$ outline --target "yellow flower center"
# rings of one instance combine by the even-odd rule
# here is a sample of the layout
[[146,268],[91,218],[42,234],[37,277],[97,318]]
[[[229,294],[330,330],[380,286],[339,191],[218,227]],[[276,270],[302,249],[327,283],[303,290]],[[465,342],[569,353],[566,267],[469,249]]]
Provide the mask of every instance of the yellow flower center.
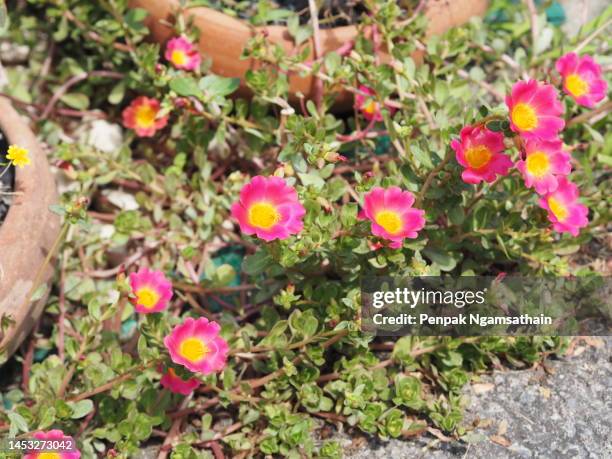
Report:
[[511,117],[514,124],[521,130],[530,131],[537,127],[538,121],[535,110],[529,105],[524,103],[517,103],[512,110]]
[[471,168],[478,169],[486,166],[489,162],[492,156],[490,149],[483,145],[478,145],[473,147],[468,148],[465,154],[466,159]]
[[589,88],[588,83],[581,78],[578,74],[571,74],[567,76],[565,83],[567,90],[575,97],[579,97],[583,95],[588,92]]
[[39,459],[61,459],[61,457],[59,453],[52,453],[46,452],[44,453],[40,453],[36,455],[36,458]]
[[378,111],[378,103],[373,100],[370,100],[367,104],[362,107],[362,110],[366,113],[371,115]]
[[154,108],[149,105],[142,105],[136,109],[136,122],[138,126],[143,127],[149,127],[153,126],[156,118],[157,112]]
[[187,62],[187,56],[185,52],[180,50],[174,50],[171,55],[171,59],[170,59],[175,65],[180,66],[185,65]]
[[14,145],[10,145],[6,157],[13,165],[21,168],[31,163],[28,150],[24,148]]
[[527,156],[526,161],[526,168],[529,174],[538,178],[543,176],[548,173],[550,168],[550,164],[548,156],[544,153],[540,151],[536,151]]
[[141,306],[148,309],[152,308],[156,306],[160,299],[160,295],[154,290],[148,287],[143,287],[136,292],[137,299],[137,303]]
[[248,220],[250,225],[259,228],[266,229],[270,229],[276,224],[277,224],[281,217],[276,208],[271,204],[264,202],[259,202],[254,204],[249,208],[248,215]]
[[190,337],[182,341],[179,348],[179,353],[182,357],[191,362],[197,362],[203,359],[210,351],[204,342],[200,339],[194,337]]
[[382,227],[390,234],[396,234],[401,231],[402,227],[402,221],[400,217],[397,212],[386,210],[378,212],[375,216],[376,223]]
[[553,197],[549,197],[547,201],[548,201],[548,205],[551,211],[557,219],[558,221],[562,221],[566,219],[568,215],[568,211],[565,205],[561,203]]

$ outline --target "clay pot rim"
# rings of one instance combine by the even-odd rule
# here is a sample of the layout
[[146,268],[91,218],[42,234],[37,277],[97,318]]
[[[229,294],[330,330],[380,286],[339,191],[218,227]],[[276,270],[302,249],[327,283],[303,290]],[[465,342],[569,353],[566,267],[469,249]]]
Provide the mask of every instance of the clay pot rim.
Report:
[[[259,32],[265,33],[268,41],[292,53],[296,48],[293,39],[289,36],[287,27],[283,25],[270,25],[256,26],[243,19],[233,17],[221,11],[202,6],[179,10],[179,0],[129,0],[128,5],[133,8],[141,8],[146,10],[148,14],[145,20],[150,36],[156,42],[162,45],[175,35],[172,25],[178,12],[201,31],[197,45],[201,54],[212,59],[211,72],[224,77],[236,77],[241,79],[240,89],[234,94],[243,97],[251,94],[244,79],[246,71],[258,68],[260,63],[253,59],[241,59],[245,44]],[[428,0],[422,12],[429,20],[426,36],[438,34],[458,25],[466,23],[472,16],[484,14],[490,0],[457,0],[449,3],[438,0]],[[351,25],[320,29],[320,45],[321,56],[337,49],[356,38],[361,22]],[[294,104],[298,103],[300,94],[311,100],[317,93],[315,79],[312,75],[303,76],[294,72],[288,77],[289,91],[289,100]],[[337,94],[334,106],[338,111],[350,108],[353,98],[349,91],[341,91]],[[313,36],[299,46],[300,49],[308,43],[310,50],[309,60],[314,58],[314,49]],[[413,57],[419,60],[422,53],[418,50]],[[381,48],[381,60],[385,61],[385,50]]]
[[14,192],[21,193],[14,196],[5,219],[0,226],[0,314],[8,313],[15,322],[0,339],[0,349],[6,350],[10,356],[27,335],[42,312],[48,293],[48,289],[41,291],[42,295],[25,303],[28,298],[28,292],[36,291],[48,283],[53,271],[52,262],[43,267],[43,263],[60,232],[59,217],[50,211],[49,206],[57,202],[57,191],[47,159],[35,135],[29,125],[13,107],[9,99],[0,96],[0,127],[9,144],[16,144],[29,150],[31,163],[23,168],[16,168]]
[[16,144],[28,150],[32,161],[29,165],[22,168],[14,167],[15,174],[13,192],[24,193],[20,195],[15,195],[12,201],[4,220],[0,225],[0,243],[13,227],[18,227],[24,224],[19,220],[23,212],[19,208],[37,208],[40,201],[36,199],[30,199],[29,196],[36,193],[35,181],[37,174],[37,169],[42,168],[47,169],[49,166],[46,160],[42,161],[38,159],[44,155],[35,136],[28,125],[14,109],[7,98],[0,96],[0,129],[6,138],[8,145]]

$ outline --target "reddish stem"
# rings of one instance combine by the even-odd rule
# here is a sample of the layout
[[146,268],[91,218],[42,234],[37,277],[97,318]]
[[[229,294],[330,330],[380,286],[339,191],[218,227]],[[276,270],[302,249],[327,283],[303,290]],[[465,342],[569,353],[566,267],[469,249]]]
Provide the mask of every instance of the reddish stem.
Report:
[[345,143],[363,139],[367,137],[370,130],[375,126],[375,121],[373,118],[366,127],[365,129],[356,131],[349,135],[345,135],[339,134],[336,137],[337,140]]

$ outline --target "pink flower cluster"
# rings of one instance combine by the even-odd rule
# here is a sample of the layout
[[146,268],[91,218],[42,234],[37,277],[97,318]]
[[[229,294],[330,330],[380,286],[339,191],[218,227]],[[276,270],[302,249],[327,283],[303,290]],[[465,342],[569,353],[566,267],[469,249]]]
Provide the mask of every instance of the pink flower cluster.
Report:
[[[239,201],[232,205],[231,214],[238,222],[243,233],[256,236],[266,241],[281,240],[300,233],[303,228],[303,220],[306,210],[299,200],[296,190],[281,178],[257,176],[242,188]],[[401,248],[404,238],[417,238],[418,232],[425,226],[424,211],[412,207],[415,199],[411,193],[394,186],[387,189],[375,187],[364,196],[364,210],[360,213],[360,217],[372,221],[371,230],[374,235],[390,241],[390,248]]]
[[[80,459],[81,455],[80,450],[76,449],[54,453],[29,451],[24,454],[23,459],[41,459],[45,458],[60,459]],[[56,429],[47,432],[41,431],[37,432],[32,435],[33,438],[39,440],[51,441],[56,440],[56,441],[67,440],[68,435],[65,435],[63,431]]]
[[377,99],[377,92],[372,88],[365,85],[360,85],[357,90],[355,96],[354,108],[361,113],[364,118],[370,122],[370,124],[377,122],[383,121],[382,107],[386,108],[392,116],[396,110],[390,101],[385,101],[382,105]]
[[[226,366],[229,349],[228,343],[220,336],[220,325],[203,317],[196,319],[189,317],[180,324],[173,328],[169,335],[164,338],[164,344],[167,349],[174,364],[182,366],[186,371],[208,375],[222,370]],[[172,366],[168,366],[165,371],[160,368],[162,375],[160,382],[161,386],[173,392],[183,395],[188,395],[200,386],[200,380],[194,377],[183,379]]]
[[592,57],[587,55],[580,57],[575,53],[571,52],[560,58],[556,63],[556,68],[563,80],[563,88],[564,92],[572,97],[579,104],[591,108],[605,97],[607,90],[607,83],[602,77],[601,67],[594,61]]
[[393,186],[386,189],[379,187],[375,187],[364,196],[364,209],[360,214],[360,218],[365,218],[371,221],[371,230],[374,235],[390,241],[390,248],[402,248],[404,238],[417,238],[419,232],[425,225],[425,211],[417,208],[412,208],[415,199],[413,194],[398,187]]
[[376,92],[371,88],[361,84],[358,89],[359,91],[355,96],[355,108],[360,111],[365,119],[376,122],[383,120],[380,103],[376,99]]
[[132,302],[137,312],[145,314],[160,312],[166,309],[173,295],[172,288],[172,284],[161,271],[151,271],[145,267],[140,269],[137,273],[131,273],[129,277],[133,296]]
[[200,67],[201,61],[201,57],[195,45],[185,36],[171,38],[167,43],[164,57],[176,68],[183,70],[192,71],[196,70]]
[[[138,96],[123,110],[122,115],[123,124],[125,128],[133,130],[138,137],[150,137],[154,136],[156,132],[164,128],[168,122],[168,115],[162,110],[160,101],[154,98],[150,98],[145,96]],[[171,39],[167,42],[164,56],[166,60],[172,64],[176,69],[188,71],[196,71],[201,66],[201,57],[196,46],[186,36],[179,36]],[[160,69],[163,67],[158,63]]]
[[[175,364],[184,366],[189,371],[206,375],[211,373],[220,371],[225,367],[229,348],[227,342],[219,335],[220,325],[205,318],[194,319],[188,317],[183,323],[176,326],[169,335],[165,337],[164,342],[172,360]],[[151,271],[146,268],[141,268],[138,272],[130,274],[130,284],[132,292],[131,300],[137,312],[147,314],[160,312],[168,308],[171,299],[173,295],[171,283],[161,271]],[[162,367],[158,368],[162,376],[160,381],[161,385],[172,392],[187,395],[200,386],[200,381],[196,378],[183,379],[172,366],[168,366],[164,371]]]
[[[458,163],[465,168],[461,176],[466,183],[475,184],[482,182],[492,183],[497,177],[506,175],[514,164],[522,175],[526,186],[535,190],[541,197],[537,203],[546,210],[555,230],[577,236],[580,229],[588,224],[588,209],[578,201],[579,195],[577,187],[566,178],[572,170],[571,156],[563,147],[559,134],[566,124],[563,118],[564,106],[558,98],[557,90],[551,85],[533,80],[516,82],[505,101],[509,112],[509,128],[518,136],[521,147],[521,159],[515,163],[505,153],[504,135],[500,132],[491,132],[484,123],[462,128],[459,139],[450,142]],[[590,56],[579,57],[573,52],[558,59],[556,67],[563,78],[563,89],[579,104],[591,107],[605,96],[607,85],[601,78],[601,69]]]

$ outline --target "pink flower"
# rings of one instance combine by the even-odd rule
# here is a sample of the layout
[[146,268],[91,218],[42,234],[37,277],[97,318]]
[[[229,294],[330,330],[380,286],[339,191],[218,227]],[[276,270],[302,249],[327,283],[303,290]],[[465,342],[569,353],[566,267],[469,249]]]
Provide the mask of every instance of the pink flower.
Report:
[[361,84],[358,88],[360,92],[355,95],[355,108],[360,111],[367,120],[379,122],[383,120],[380,104],[375,100],[376,92],[371,88]]
[[169,367],[162,377],[160,383],[163,387],[172,392],[183,395],[188,395],[200,386],[200,382],[197,378],[192,378],[185,380],[178,376],[173,368]]
[[190,42],[188,38],[184,36],[181,36],[170,39],[167,43],[165,53],[165,58],[172,63],[175,68],[190,71],[198,69],[201,63],[201,57],[194,44]]
[[496,179],[496,175],[506,175],[509,169],[513,164],[510,158],[506,155],[502,153],[505,148],[503,140],[504,138],[503,134],[490,131],[483,127],[475,126],[465,126],[460,133],[460,140],[452,140],[451,145],[456,154],[456,159],[459,164],[466,168],[462,174],[462,178],[466,183],[475,184],[479,183],[483,180],[490,183]]
[[414,198],[413,194],[407,191],[402,191],[399,187],[393,186],[387,189],[375,187],[364,196],[364,207],[361,217],[369,219],[371,223],[371,230],[374,235],[391,241],[390,248],[401,248],[404,238],[417,238],[418,232],[425,226],[424,210],[413,208]]
[[572,183],[565,177],[558,177],[558,186],[555,191],[544,196],[538,202],[539,206],[547,211],[549,220],[553,223],[553,229],[561,233],[567,232],[575,236],[579,235],[579,229],[588,225],[588,208],[578,202],[579,193],[576,185]]
[[[81,453],[76,448],[72,451],[52,452],[32,452],[30,451],[23,456],[23,459],[80,459]],[[38,431],[33,436],[34,439],[43,440],[67,440],[68,437],[60,430],[55,429],[47,432]]]
[[519,81],[513,86],[511,95],[506,97],[506,101],[510,114],[510,121],[511,129],[526,139],[539,138],[545,140],[556,140],[559,131],[565,126],[565,121],[560,116],[564,111],[564,107],[558,99],[556,90],[553,86],[532,80],[527,81]]
[[238,220],[242,232],[248,235],[255,235],[260,238],[269,241],[288,238],[291,234],[298,234],[303,228],[303,217],[305,213],[305,209],[299,201],[296,190],[279,177],[271,177],[255,176],[251,181],[243,187],[240,193],[240,200],[232,205],[231,212],[232,216]]
[[128,107],[123,110],[122,117],[124,127],[134,130],[139,137],[152,137],[156,131],[165,127],[168,120],[168,116],[158,117],[160,110],[160,103],[155,99],[144,96],[140,96],[133,100]]
[[591,57],[587,55],[580,57],[574,52],[570,52],[557,60],[556,64],[556,68],[563,78],[563,86],[564,92],[571,96],[578,104],[591,108],[605,97],[607,90],[607,83],[601,76],[601,68]]
[[225,367],[228,353],[228,343],[218,335],[221,328],[219,324],[202,317],[196,320],[188,318],[181,324],[175,327],[163,340],[173,362],[184,366],[192,372],[198,372],[206,375],[220,371]]
[[172,288],[172,283],[159,271],[150,271],[146,268],[142,268],[136,273],[129,274],[130,284],[135,298],[134,302],[135,310],[140,313],[152,313],[159,312],[167,308],[169,302],[173,295]]
[[517,167],[524,177],[525,185],[529,188],[534,187],[538,194],[543,194],[550,193],[556,190],[558,185],[558,179],[557,175],[568,175],[571,171],[570,155],[562,150],[562,143],[560,140],[552,141],[528,140],[525,145],[526,156],[525,160],[517,161]]

